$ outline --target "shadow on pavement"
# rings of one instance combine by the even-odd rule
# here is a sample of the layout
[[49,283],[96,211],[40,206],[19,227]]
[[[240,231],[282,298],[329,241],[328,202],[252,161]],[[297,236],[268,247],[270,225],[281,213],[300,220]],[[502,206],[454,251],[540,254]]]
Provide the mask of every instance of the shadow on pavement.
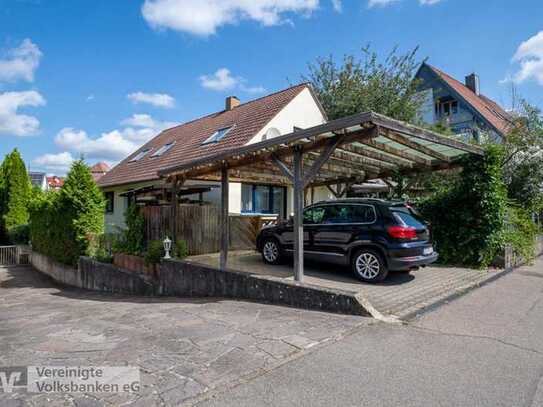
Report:
[[49,277],[39,272],[28,266],[10,266],[8,267],[0,267],[0,272],[4,271],[5,276],[1,276],[0,289],[16,289],[21,288],[50,289],[49,294],[53,296],[94,301],[107,302],[150,303],[186,303],[197,304],[216,303],[224,300],[224,298],[212,297],[207,297],[191,298],[159,296],[155,297],[134,296],[123,294],[97,292],[64,285],[60,284]]

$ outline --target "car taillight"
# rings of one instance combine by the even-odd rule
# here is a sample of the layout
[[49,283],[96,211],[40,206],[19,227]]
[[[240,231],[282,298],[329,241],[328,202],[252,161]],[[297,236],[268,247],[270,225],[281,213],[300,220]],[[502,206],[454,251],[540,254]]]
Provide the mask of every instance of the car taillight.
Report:
[[416,229],[413,227],[396,226],[392,226],[388,228],[388,233],[391,237],[401,239],[412,239],[417,237]]

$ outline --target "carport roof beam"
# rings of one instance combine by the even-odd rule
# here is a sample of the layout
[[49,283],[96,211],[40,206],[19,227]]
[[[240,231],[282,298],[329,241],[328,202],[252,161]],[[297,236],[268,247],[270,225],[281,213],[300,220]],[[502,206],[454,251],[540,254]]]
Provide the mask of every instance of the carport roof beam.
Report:
[[[318,164],[315,168],[314,179],[308,185],[321,185],[341,179],[349,179],[357,182],[361,180],[384,177],[397,170],[405,173],[448,168],[455,166],[459,157],[467,153],[482,155],[483,149],[446,136],[371,112],[366,112],[339,119],[320,125],[238,148],[221,152],[216,154],[160,170],[159,176],[169,178],[180,176],[189,179],[220,180],[221,166],[226,163],[231,170],[240,169],[238,178],[235,170],[231,175],[238,181],[244,181],[243,174],[250,174],[246,181],[273,183],[275,178],[278,184],[291,183],[290,178],[275,165],[278,159],[287,166],[292,160],[294,146],[299,146],[307,159],[313,158],[311,165]],[[315,153],[321,149],[321,156]],[[326,148],[333,144],[335,148]],[[307,152],[315,152],[307,156]]]

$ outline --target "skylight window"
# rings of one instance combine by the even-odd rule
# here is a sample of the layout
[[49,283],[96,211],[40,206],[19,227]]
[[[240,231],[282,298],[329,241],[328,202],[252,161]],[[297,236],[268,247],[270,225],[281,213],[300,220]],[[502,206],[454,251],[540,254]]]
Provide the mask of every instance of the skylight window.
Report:
[[171,142],[164,145],[154,152],[151,156],[152,157],[157,157],[161,156],[171,149],[173,146],[175,142]]
[[207,144],[217,142],[224,138],[228,133],[234,126],[224,128],[220,129],[215,132],[202,143],[203,144]]
[[139,153],[130,160],[130,162],[135,162],[140,160],[146,156],[147,154],[151,149],[146,149],[139,152]]

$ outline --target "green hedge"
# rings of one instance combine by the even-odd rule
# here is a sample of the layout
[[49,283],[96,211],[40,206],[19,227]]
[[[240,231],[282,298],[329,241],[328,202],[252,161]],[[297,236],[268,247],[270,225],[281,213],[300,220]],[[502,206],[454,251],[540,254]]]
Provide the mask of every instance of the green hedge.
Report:
[[102,194],[96,185],[87,166],[83,161],[75,161],[60,191],[43,194],[35,199],[30,208],[30,235],[33,249],[62,263],[76,266],[79,256],[84,255],[94,255],[99,245],[99,237],[103,233],[105,204]]
[[503,149],[499,146],[488,146],[484,156],[467,156],[463,158],[462,166],[463,170],[461,175],[448,189],[439,192],[419,203],[418,207],[423,216],[431,223],[432,235],[436,248],[440,255],[440,261],[449,264],[459,264],[484,268],[488,266],[503,248],[507,240],[506,225],[508,210],[508,201],[507,192],[502,175]]

